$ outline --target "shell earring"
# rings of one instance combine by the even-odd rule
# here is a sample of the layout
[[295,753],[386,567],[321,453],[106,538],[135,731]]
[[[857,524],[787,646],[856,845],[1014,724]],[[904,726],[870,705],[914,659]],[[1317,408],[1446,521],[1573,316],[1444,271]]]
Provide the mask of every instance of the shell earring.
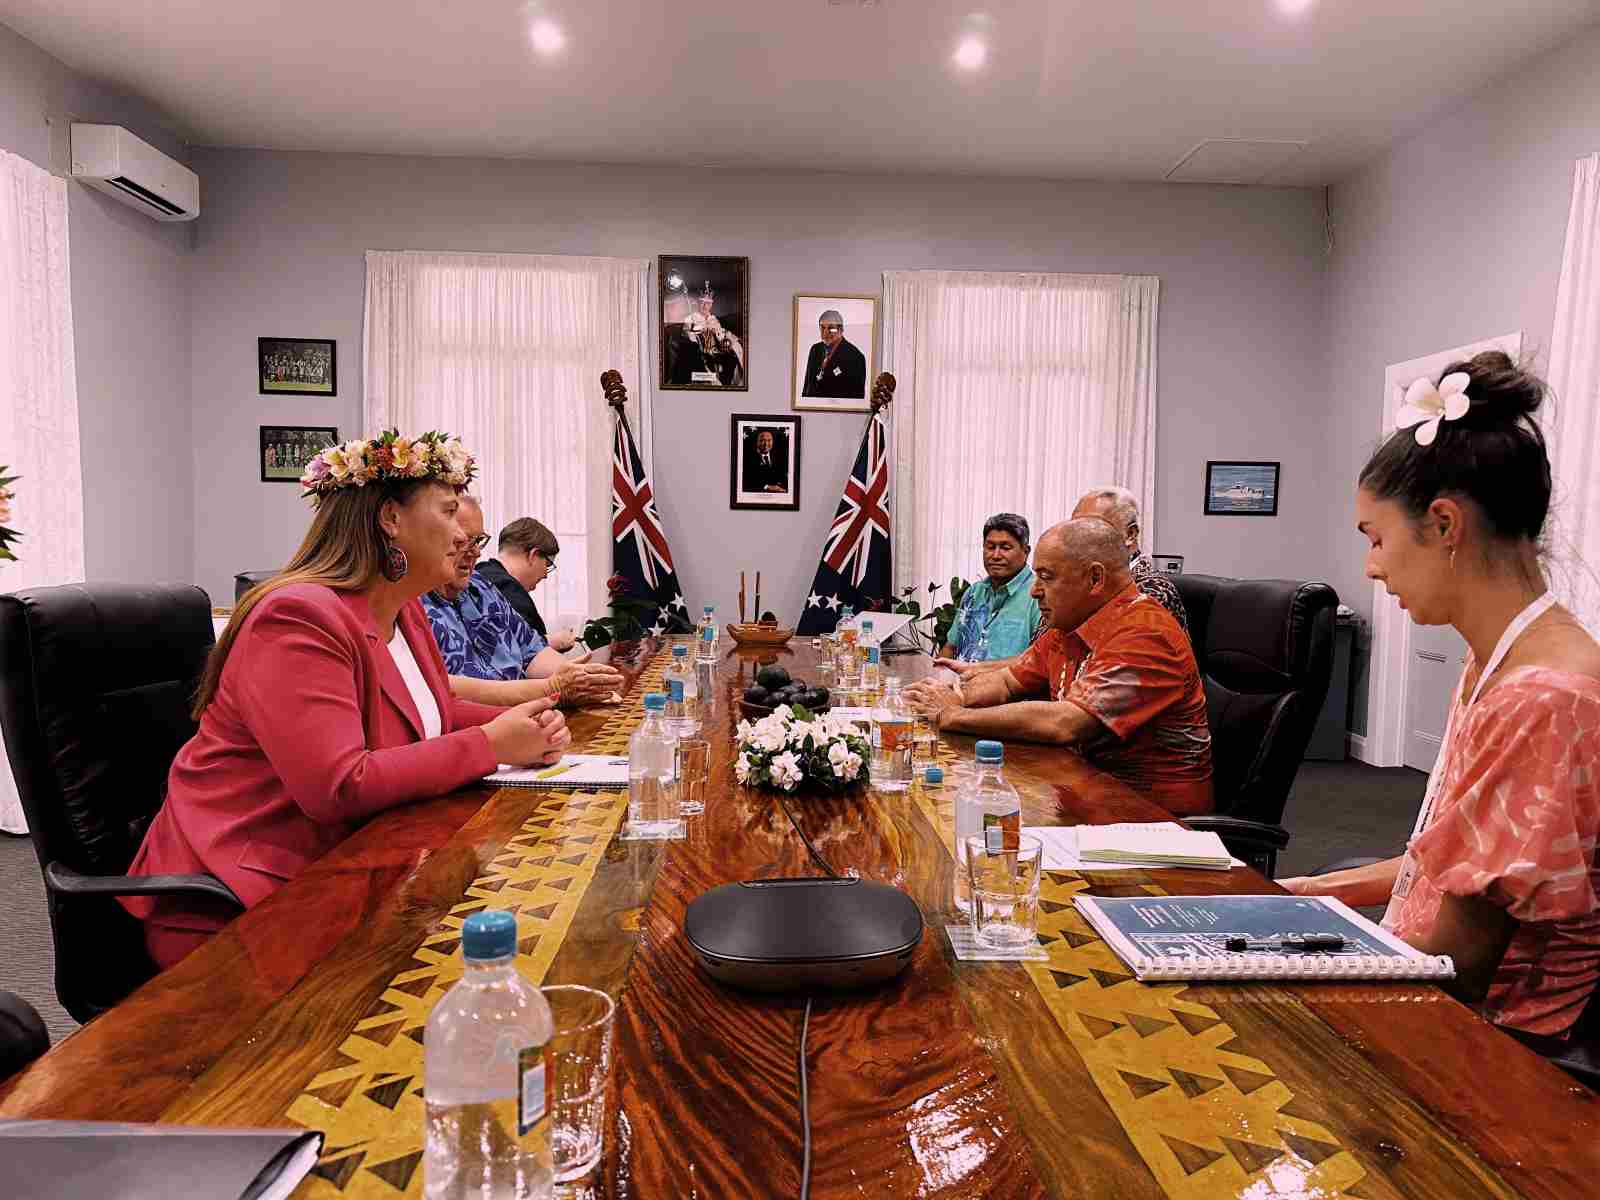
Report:
[[409,569],[409,562],[402,548],[392,543],[387,543],[381,568],[382,573],[389,582],[398,582],[406,575]]
[[1454,572],[1455,568],[1456,552],[1456,547],[1452,546],[1450,549],[1450,554],[1449,563],[1451,571]]

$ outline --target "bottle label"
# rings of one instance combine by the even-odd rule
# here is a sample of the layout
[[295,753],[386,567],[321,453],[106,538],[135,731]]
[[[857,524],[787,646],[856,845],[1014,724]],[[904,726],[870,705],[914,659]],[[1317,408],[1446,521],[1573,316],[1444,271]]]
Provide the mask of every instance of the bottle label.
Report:
[[548,1112],[549,1089],[554,1085],[553,1075],[550,1071],[546,1047],[524,1047],[519,1054],[519,1105],[518,1118],[519,1136],[525,1135],[542,1121]]
[[910,741],[910,725],[899,721],[876,723],[874,727],[880,750],[884,753],[895,753]]
[[685,690],[684,681],[681,678],[670,680],[669,686],[670,700],[674,703],[682,703],[685,695]]
[[990,853],[999,853],[1005,851],[1014,851],[1020,849],[1020,810],[1015,810],[1008,813],[983,813],[983,832],[985,840],[985,849]]
[[881,651],[879,647],[875,645],[868,648],[868,660],[869,664],[876,665],[880,663],[881,659]]

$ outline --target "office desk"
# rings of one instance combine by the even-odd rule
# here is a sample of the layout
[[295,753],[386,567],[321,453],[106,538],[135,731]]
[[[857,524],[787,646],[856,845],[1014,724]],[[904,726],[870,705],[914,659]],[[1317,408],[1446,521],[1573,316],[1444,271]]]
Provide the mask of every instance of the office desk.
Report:
[[[909,971],[879,991],[817,997],[808,1037],[814,1197],[1561,1197],[1591,1194],[1600,1173],[1598,1098],[1432,987],[1412,985],[1139,985],[1071,910],[1070,894],[1252,892],[1272,887],[1249,870],[1050,873],[1040,922],[1051,961],[1027,965],[957,963],[942,932],[953,873],[947,831],[955,791],[970,769],[970,739],[957,739],[943,791],[792,799],[798,820],[831,865],[901,886],[923,906],[929,929]],[[737,879],[814,874],[806,849],[771,796],[733,786],[730,731],[757,658],[730,650],[719,665],[708,808],[679,843],[617,841],[621,798],[466,792],[384,814],[186,960],[0,1088],[0,1114],[228,1124],[307,1123],[330,1134],[320,1173],[300,1188],[301,1197],[421,1195],[420,1023],[454,961],[462,914],[518,898],[526,962],[548,982],[587,982],[621,996],[606,1158],[582,1194],[642,1198],[795,1196],[801,1156],[795,1059],[803,997],[755,997],[725,990],[702,976],[680,932],[684,906],[707,887]],[[1031,824],[1163,818],[1162,811],[1068,752],[1011,744],[1005,765]],[[782,661],[809,675],[811,648],[796,642]],[[598,734],[602,716],[576,717],[578,739]],[[915,676],[925,663],[898,659],[888,669]]]

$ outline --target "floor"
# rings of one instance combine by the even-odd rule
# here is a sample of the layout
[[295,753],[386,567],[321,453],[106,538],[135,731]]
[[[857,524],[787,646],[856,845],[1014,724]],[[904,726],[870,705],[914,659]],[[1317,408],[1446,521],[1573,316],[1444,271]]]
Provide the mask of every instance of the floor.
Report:
[[[1302,765],[1283,823],[1294,833],[1291,842],[1279,858],[1279,876],[1302,874],[1341,857],[1361,854],[1386,855],[1398,852],[1408,836],[1422,799],[1425,776],[1405,768],[1379,769],[1348,761],[1337,763],[1309,762]],[[8,915],[0,930],[0,987],[17,993],[38,1008],[56,1042],[74,1031],[78,1024],[54,1001],[53,958],[41,876],[30,839],[0,834],[0,911]]]

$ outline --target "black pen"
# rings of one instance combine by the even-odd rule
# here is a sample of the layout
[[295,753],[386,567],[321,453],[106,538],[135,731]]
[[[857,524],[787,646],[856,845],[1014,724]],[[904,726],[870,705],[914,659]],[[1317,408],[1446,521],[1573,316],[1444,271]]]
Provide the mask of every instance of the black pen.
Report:
[[1276,942],[1252,942],[1245,936],[1228,936],[1225,941],[1225,948],[1231,952],[1261,951],[1266,952],[1282,952],[1286,951],[1311,952],[1336,951],[1344,948],[1345,940],[1342,935],[1330,933],[1312,933],[1301,935],[1287,935]]

